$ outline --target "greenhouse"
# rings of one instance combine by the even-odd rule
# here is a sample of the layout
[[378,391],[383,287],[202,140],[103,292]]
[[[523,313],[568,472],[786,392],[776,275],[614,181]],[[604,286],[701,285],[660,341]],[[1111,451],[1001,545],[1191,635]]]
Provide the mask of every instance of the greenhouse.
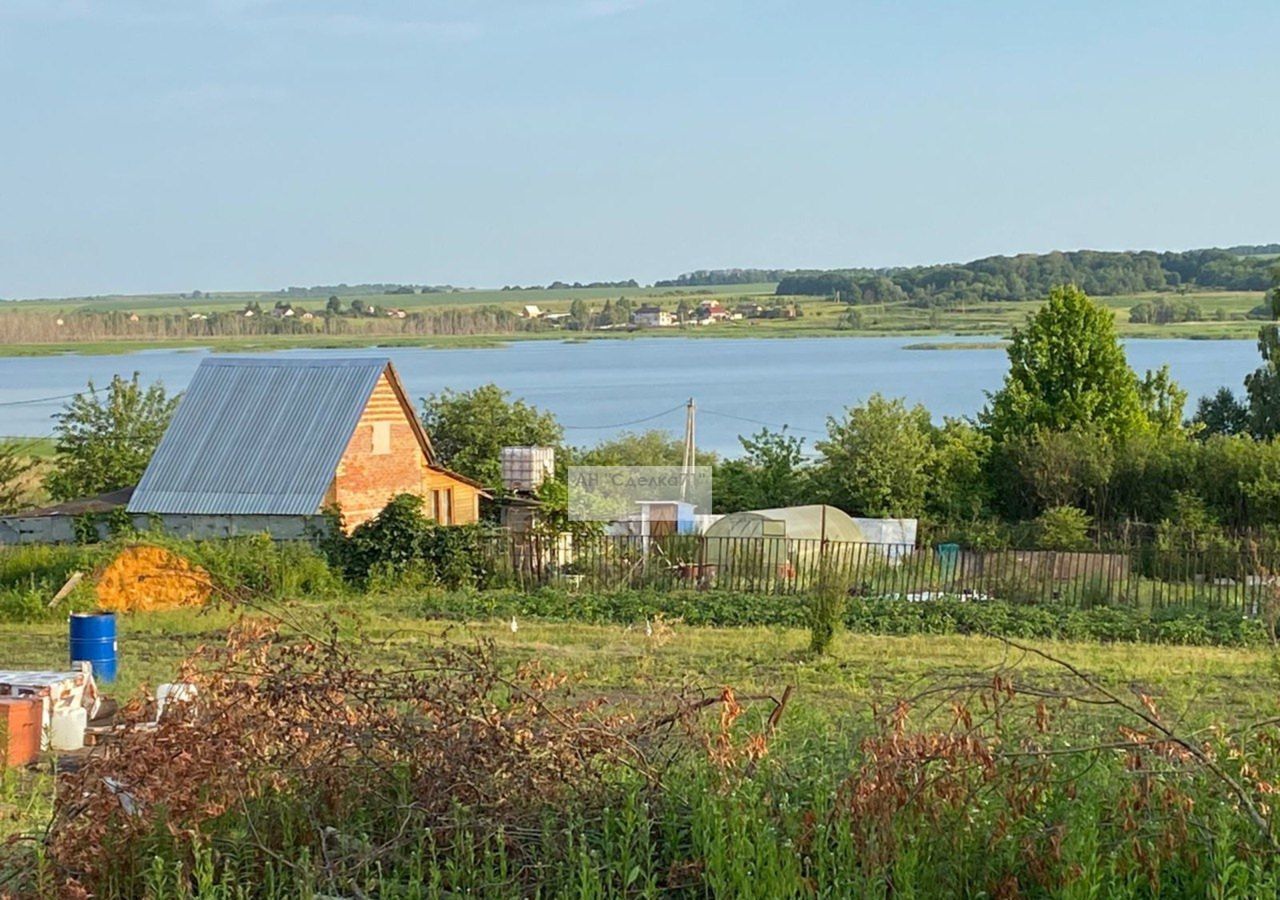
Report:
[[841,510],[831,506],[807,505],[782,508],[745,511],[727,514],[710,526],[705,533],[708,538],[751,537],[758,538],[763,537],[786,538],[794,540],[825,540],[851,542],[860,542],[864,540],[861,529],[851,517]]
[[835,507],[818,505],[745,511],[725,515],[705,531],[704,562],[717,569],[720,576],[741,577],[748,573],[764,578],[795,578],[797,574],[814,569],[824,541],[849,544],[860,543],[864,540],[861,530],[851,517]]

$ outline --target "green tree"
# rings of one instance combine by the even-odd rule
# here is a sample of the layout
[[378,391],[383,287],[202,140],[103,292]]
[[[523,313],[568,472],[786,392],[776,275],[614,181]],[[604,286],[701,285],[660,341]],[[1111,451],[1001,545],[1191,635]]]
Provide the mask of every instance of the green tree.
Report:
[[553,414],[538,409],[522,400],[511,400],[508,393],[494,384],[486,384],[469,391],[446,390],[423,399],[423,422],[440,463],[497,491],[502,488],[500,450],[508,446],[559,446],[564,433]]
[[990,503],[986,466],[991,452],[991,441],[988,435],[965,420],[948,419],[942,428],[936,431],[934,441],[934,463],[927,494],[927,504],[930,515],[943,522],[956,522],[971,521],[983,515]]
[[[612,438],[598,443],[592,447],[574,451],[573,456],[575,464],[598,466],[679,466],[683,463],[684,447],[683,440],[663,430],[655,429],[641,432],[624,432]],[[695,464],[707,466],[715,464],[715,453],[699,450],[695,455]]]
[[935,455],[932,440],[932,427],[927,409],[919,405],[909,408],[902,399],[889,399],[874,393],[865,403],[847,410],[842,420],[828,419],[828,438],[815,444],[823,458],[815,474],[824,500],[857,516],[917,517],[922,513]]
[[26,494],[26,478],[35,466],[35,462],[19,443],[12,441],[0,442],[0,514],[7,514],[17,511],[24,505],[23,501]]
[[1276,320],[1280,320],[1280,267],[1274,273],[1274,285],[1269,297],[1269,304],[1272,320],[1259,329],[1258,348],[1264,364],[1245,378],[1245,386],[1249,401],[1251,428],[1254,435],[1260,438],[1270,438],[1280,434],[1280,333]]
[[839,317],[836,328],[844,330],[861,330],[864,326],[864,317],[862,311],[855,307],[850,307]]
[[804,504],[810,492],[810,479],[803,452],[804,439],[788,434],[786,430],[774,431],[765,428],[750,437],[739,436],[744,452],[743,456],[723,462],[715,469],[713,485],[716,512],[732,512],[752,509],[773,508]]
[[1070,506],[1089,510],[1100,517],[1105,517],[1108,489],[1114,471],[1118,444],[1096,429],[1084,427],[1070,431],[1040,431],[1008,440],[993,457],[992,476],[993,486],[1002,496],[1005,513],[1014,516],[1036,515],[1047,509]]
[[1247,433],[1251,423],[1249,407],[1239,401],[1229,387],[1223,386],[1213,395],[1201,397],[1191,424],[1196,427],[1197,435],[1204,438],[1214,435],[1225,435],[1230,436]]
[[1025,328],[1016,329],[1008,350],[1010,368],[1002,388],[992,396],[980,418],[997,442],[1043,429],[1060,432],[1091,425],[1107,436],[1124,436],[1146,426],[1137,377],[1129,367],[1115,331],[1114,314],[1089,299],[1081,289],[1069,285],[1051,290],[1047,304],[1031,316]]
[[1150,425],[1158,433],[1171,433],[1181,430],[1183,422],[1183,412],[1188,395],[1172,378],[1168,364],[1154,371],[1148,370],[1139,384],[1139,394],[1143,411]]
[[326,315],[335,316],[342,314],[342,304],[340,298],[336,295],[331,295],[328,299],[326,304],[325,311]]
[[177,406],[178,398],[168,396],[159,381],[143,389],[136,371],[128,381],[117,374],[102,393],[89,381],[88,391],[75,396],[57,417],[54,466],[44,483],[53,499],[66,500],[88,496],[132,486],[140,479]]
[[678,321],[682,325],[688,321],[692,315],[694,308],[693,304],[686,298],[681,298],[677,304],[676,309],[676,313]]
[[570,322],[575,329],[584,330],[589,329],[591,325],[592,311],[586,302],[581,298],[575,298],[571,303],[569,310]]
[[634,310],[634,305],[632,301],[625,297],[620,297],[616,302],[614,308],[614,318],[615,324],[626,324],[630,323]]

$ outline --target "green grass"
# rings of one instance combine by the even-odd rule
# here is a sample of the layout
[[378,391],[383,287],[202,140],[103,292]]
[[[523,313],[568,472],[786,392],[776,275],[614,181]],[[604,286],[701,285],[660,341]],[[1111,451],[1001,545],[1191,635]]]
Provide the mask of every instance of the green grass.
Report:
[[[805,629],[777,627],[711,628],[674,624],[670,641],[658,647],[645,633],[643,619],[629,624],[590,624],[517,617],[518,631],[512,634],[508,619],[433,619],[414,614],[418,600],[373,597],[329,602],[292,602],[279,607],[291,620],[316,623],[322,613],[335,613],[349,634],[361,634],[370,662],[412,658],[419,648],[442,640],[493,639],[503,654],[517,660],[540,659],[556,670],[584,674],[584,687],[611,693],[676,689],[689,682],[711,687],[727,684],[749,693],[797,684],[803,703],[829,713],[866,713],[870,703],[903,692],[926,677],[987,668],[1009,658],[1009,649],[999,640],[977,636],[945,635],[894,636],[844,632],[837,637],[829,657],[814,659],[804,653],[809,638]],[[1237,722],[1273,708],[1280,681],[1271,650],[1048,641],[1034,643],[1117,684],[1140,684],[1204,722],[1218,716]],[[174,678],[180,661],[202,643],[216,642],[240,613],[227,608],[122,614],[119,625],[120,681],[111,690],[121,696]],[[64,664],[66,651],[66,622],[0,623],[0,656],[5,668],[50,668]],[[1053,666],[1030,659],[1027,671],[1049,675]]]
[[[1184,614],[1151,640],[1249,641],[1240,647],[1057,640],[1042,635],[1128,635],[1142,614],[1102,606],[1063,617],[1048,605],[944,602],[921,604],[850,598],[845,619],[861,630],[838,630],[827,654],[810,653],[805,597],[682,591],[445,591],[408,578],[365,593],[342,583],[311,548],[257,537],[193,543],[152,536],[205,568],[244,603],[119,616],[120,678],[106,692],[124,702],[178,677],[182,661],[203,646],[217,647],[240,616],[270,614],[285,624],[278,666],[233,704],[250,716],[243,737],[219,709],[216,729],[177,729],[157,744],[145,735],[105,771],[85,768],[86,783],[65,782],[77,806],[93,789],[107,804],[64,827],[94,832],[108,862],[86,876],[96,896],[207,897],[376,896],[380,897],[975,896],[1022,896],[1275,896],[1280,860],[1219,778],[1160,746],[1146,753],[1114,746],[1140,719],[1074,678],[1061,659],[1140,708],[1145,701],[1194,746],[1206,746],[1260,803],[1280,779],[1280,730],[1256,723],[1276,720],[1280,663],[1255,624],[1221,612],[1200,619]],[[583,790],[576,769],[566,790],[528,802],[471,807],[447,793],[444,815],[431,799],[451,753],[475,763],[461,789],[507,788],[556,770],[553,736],[571,703],[600,701],[626,725],[670,711],[678,698],[716,698],[728,687],[743,698],[793,694],[766,756],[747,762],[748,737],[761,734],[772,705],[759,698],[726,727],[716,706],[671,730],[671,743],[629,742],[643,757],[592,757],[599,779]],[[66,610],[93,605],[88,583],[52,612],[46,600],[72,570],[94,572],[119,549],[116,541],[81,547],[21,547],[0,552],[0,668],[54,669],[67,664]],[[49,761],[41,769],[0,777],[0,889],[56,897],[65,874],[42,865],[35,841],[5,843],[10,835],[42,835],[55,804]],[[240,799],[217,813],[165,822],[165,804],[144,801],[145,829],[118,847],[106,842],[135,821],[103,784],[127,782],[160,798],[225,775],[209,799]],[[565,673],[569,685],[491,743],[493,719],[513,703],[521,671]],[[472,648],[491,641],[499,668],[476,698],[464,663],[431,669],[444,645]],[[470,723],[455,731],[421,714],[458,701],[500,761],[487,773]],[[416,756],[402,725],[426,742],[459,740],[439,756]],[[884,716],[909,697],[913,707],[899,734]],[[286,736],[283,755],[254,756],[274,730]],[[315,735],[337,735],[320,760],[301,751]],[[223,752],[215,773],[198,760],[217,741]],[[974,632],[1000,629],[1043,654]],[[327,656],[322,649],[332,633],[352,654]],[[431,673],[406,691],[394,672]],[[613,726],[589,718],[590,747]],[[394,847],[373,865],[359,855],[368,847]]]
[[[796,856],[785,849],[804,834],[809,815],[832,815],[836,785],[859,759],[855,736],[872,730],[873,712],[933,684],[966,679],[989,681],[993,670],[1014,665],[1022,683],[1062,687],[1067,680],[1061,667],[981,637],[838,635],[828,656],[807,654],[808,634],[801,629],[674,627],[658,641],[636,626],[518,621],[515,634],[505,619],[442,623],[406,614],[406,600],[372,600],[348,604],[291,603],[282,608],[288,618],[315,625],[319,613],[338,611],[349,636],[359,631],[370,666],[417,661],[439,642],[492,639],[506,665],[535,660],[552,670],[573,673],[578,697],[604,697],[623,708],[694,689],[716,694],[727,684],[740,695],[779,694],[789,684],[796,690],[767,764],[756,779],[727,779],[700,765],[675,767],[658,794],[618,772],[605,812],[573,806],[559,810],[557,823],[538,841],[548,880],[619,878],[616,860],[635,853],[643,896],[655,896],[671,865],[684,857],[702,860],[698,883],[715,896],[783,896],[792,894],[800,877]],[[1111,685],[1147,694],[1189,734],[1221,722],[1229,726],[1273,716],[1280,680],[1270,651],[1042,642],[1038,646]],[[121,621],[121,681],[110,690],[121,698],[174,677],[178,661],[202,643],[215,643],[236,612],[225,610],[132,614]],[[940,842],[923,860],[908,854],[896,863],[896,879],[927,897],[931,878],[944,878],[954,889],[988,868],[969,852],[984,846],[990,822],[952,825],[958,848]],[[1071,803],[1038,811],[1045,818],[1064,817],[1076,839],[1088,834],[1087,822],[1103,822],[1128,783],[1116,758],[1069,775],[1069,764],[1054,784],[1071,785]],[[65,625],[0,626],[0,655],[8,666],[57,666],[63,661]],[[47,777],[8,776],[0,793],[9,816],[0,833],[38,830],[50,812],[51,786]],[[460,861],[446,852],[443,871],[426,862],[422,877],[469,883],[480,896],[515,896],[511,861],[484,856],[454,871]],[[838,844],[812,850],[813,877],[836,897],[857,881],[858,863]],[[1089,841],[1067,852],[1067,859],[1100,866],[1102,871],[1080,876],[1112,896],[1145,891],[1120,888],[1125,878],[1110,871],[1116,850],[1095,848]],[[230,868],[247,864],[243,833],[231,825],[219,841],[223,878]],[[384,871],[377,896],[410,896],[403,879],[417,879],[416,862]],[[592,857],[567,868],[558,848],[567,840],[583,840]],[[177,892],[181,839],[176,852],[156,846]],[[1177,879],[1191,876],[1170,865],[1168,896],[1180,896]],[[1106,709],[1093,713],[1097,724],[1072,733],[1079,739],[1108,722]],[[749,713],[742,727],[760,729],[766,709]],[[618,890],[599,887],[574,896],[619,896]],[[996,868],[1019,865],[1001,857],[989,863]],[[1213,810],[1217,803],[1201,797],[1198,809]],[[903,825],[931,835],[931,824]],[[343,831],[362,827],[348,816]],[[1218,871],[1202,862],[1193,871]]]
[[8,444],[16,444],[23,456],[38,460],[47,460],[53,458],[55,451],[55,440],[51,437],[0,436],[0,446]]
[[[518,617],[514,633],[508,617],[436,620],[418,614],[435,602],[418,594],[268,603],[287,621],[315,632],[331,614],[370,667],[420,663],[440,643],[492,640],[505,668],[530,660],[572,676],[576,698],[605,698],[618,709],[636,709],[690,692],[779,695],[793,685],[792,702],[758,774],[724,773],[694,757],[669,769],[661,786],[647,785],[623,769],[609,775],[606,796],[580,796],[538,827],[523,820],[493,846],[452,847],[433,857],[408,856],[358,884],[371,897],[420,897],[456,894],[501,897],[530,895],[518,886],[531,852],[549,896],[613,897],[625,893],[656,898],[682,862],[695,861],[689,896],[794,896],[807,876],[828,896],[990,894],[997,874],[1017,871],[1024,887],[1032,883],[1020,838],[991,843],[1010,797],[997,792],[970,810],[940,804],[933,813],[902,813],[890,872],[897,889],[885,891],[885,873],[854,846],[858,826],[838,826],[838,785],[865,759],[859,736],[875,733],[873,712],[933,685],[966,681],[987,685],[997,670],[1013,670],[1019,683],[1050,689],[1070,686],[1062,667],[991,638],[950,635],[883,636],[842,632],[824,657],[807,653],[809,634],[799,628],[714,628],[665,623],[648,635],[643,623],[591,624]],[[1212,726],[1233,727],[1275,716],[1280,677],[1273,651],[1041,641],[1035,645],[1127,695],[1145,694],[1185,733],[1213,740]],[[1057,763],[1049,792],[1027,822],[1061,822],[1069,839],[1061,851],[1078,895],[1144,896],[1152,886],[1127,861],[1134,846],[1154,846],[1164,822],[1160,809],[1138,813],[1152,817],[1150,829],[1115,843],[1116,805],[1125,803],[1130,780],[1118,755]],[[224,824],[209,825],[214,838],[192,859],[186,837],[158,835],[135,865],[146,871],[146,887],[125,880],[100,895],[200,896],[273,896],[312,896],[299,879],[317,877],[310,864],[274,869],[277,888],[254,865],[277,866],[278,854],[254,863],[253,845],[234,811]],[[1251,848],[1249,830],[1213,783],[1192,780],[1199,828],[1158,873],[1166,896],[1203,896],[1208,879],[1236,878],[1237,897],[1271,890],[1275,870]],[[175,677],[179,661],[202,644],[216,644],[241,611],[219,608],[124,615],[120,623],[121,679],[108,690],[123,699]],[[18,774],[0,780],[0,836],[40,830],[51,811],[52,785],[47,775]],[[0,657],[6,667],[57,667],[65,661],[65,622],[0,625]],[[305,844],[323,812],[300,796],[255,811],[256,828],[295,834]],[[1085,707],[1064,731],[1064,747],[1110,734],[1115,717],[1107,707]],[[344,834],[373,829],[383,802],[365,798],[336,824]],[[768,705],[749,708],[738,731],[761,729]],[[832,833],[813,837],[813,821],[832,823]],[[951,706],[941,701],[936,717],[947,722]],[[915,727],[931,720],[923,703]],[[1211,857],[1217,843],[1227,856]]]

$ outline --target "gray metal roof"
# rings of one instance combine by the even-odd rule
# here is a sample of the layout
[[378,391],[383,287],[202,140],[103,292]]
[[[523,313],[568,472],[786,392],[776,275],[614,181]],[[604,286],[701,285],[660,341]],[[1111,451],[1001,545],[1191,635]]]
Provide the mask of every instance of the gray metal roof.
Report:
[[130,513],[281,515],[309,515],[318,512],[349,440],[378,379],[390,366],[386,358],[254,358],[216,357],[203,360],[128,505]]

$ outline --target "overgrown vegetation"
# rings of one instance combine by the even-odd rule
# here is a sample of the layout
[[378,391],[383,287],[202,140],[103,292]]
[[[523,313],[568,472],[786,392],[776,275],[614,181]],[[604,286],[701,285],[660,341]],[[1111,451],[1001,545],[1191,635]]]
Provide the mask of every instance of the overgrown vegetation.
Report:
[[366,589],[372,588],[440,585],[454,589],[477,586],[483,576],[488,559],[480,543],[487,530],[485,525],[441,526],[422,512],[423,500],[415,495],[401,494],[392,499],[376,517],[361,524],[347,534],[338,520],[321,540],[320,546],[328,560],[350,583]]
[[587,676],[566,677],[544,663],[511,658],[485,640],[371,641],[323,619],[288,613],[292,625],[256,617],[235,624],[227,640],[197,652],[180,671],[200,689],[197,702],[170,704],[156,729],[141,725],[155,713],[142,701],[126,708],[130,728],[58,779],[50,829],[33,820],[28,840],[8,843],[0,863],[6,889],[22,895],[219,897],[664,896],[880,896],[922,895],[1270,896],[1280,881],[1271,799],[1280,770],[1280,731],[1264,710],[1241,709],[1225,720],[1212,707],[1162,700],[1158,688],[1120,682],[1017,642],[975,649],[944,672],[908,663],[914,673],[849,708],[824,701],[823,684],[850,677],[837,666],[765,688],[709,687],[676,689],[656,664],[688,665],[685,630],[661,620],[634,638],[637,653],[612,664],[629,689],[601,694]]

